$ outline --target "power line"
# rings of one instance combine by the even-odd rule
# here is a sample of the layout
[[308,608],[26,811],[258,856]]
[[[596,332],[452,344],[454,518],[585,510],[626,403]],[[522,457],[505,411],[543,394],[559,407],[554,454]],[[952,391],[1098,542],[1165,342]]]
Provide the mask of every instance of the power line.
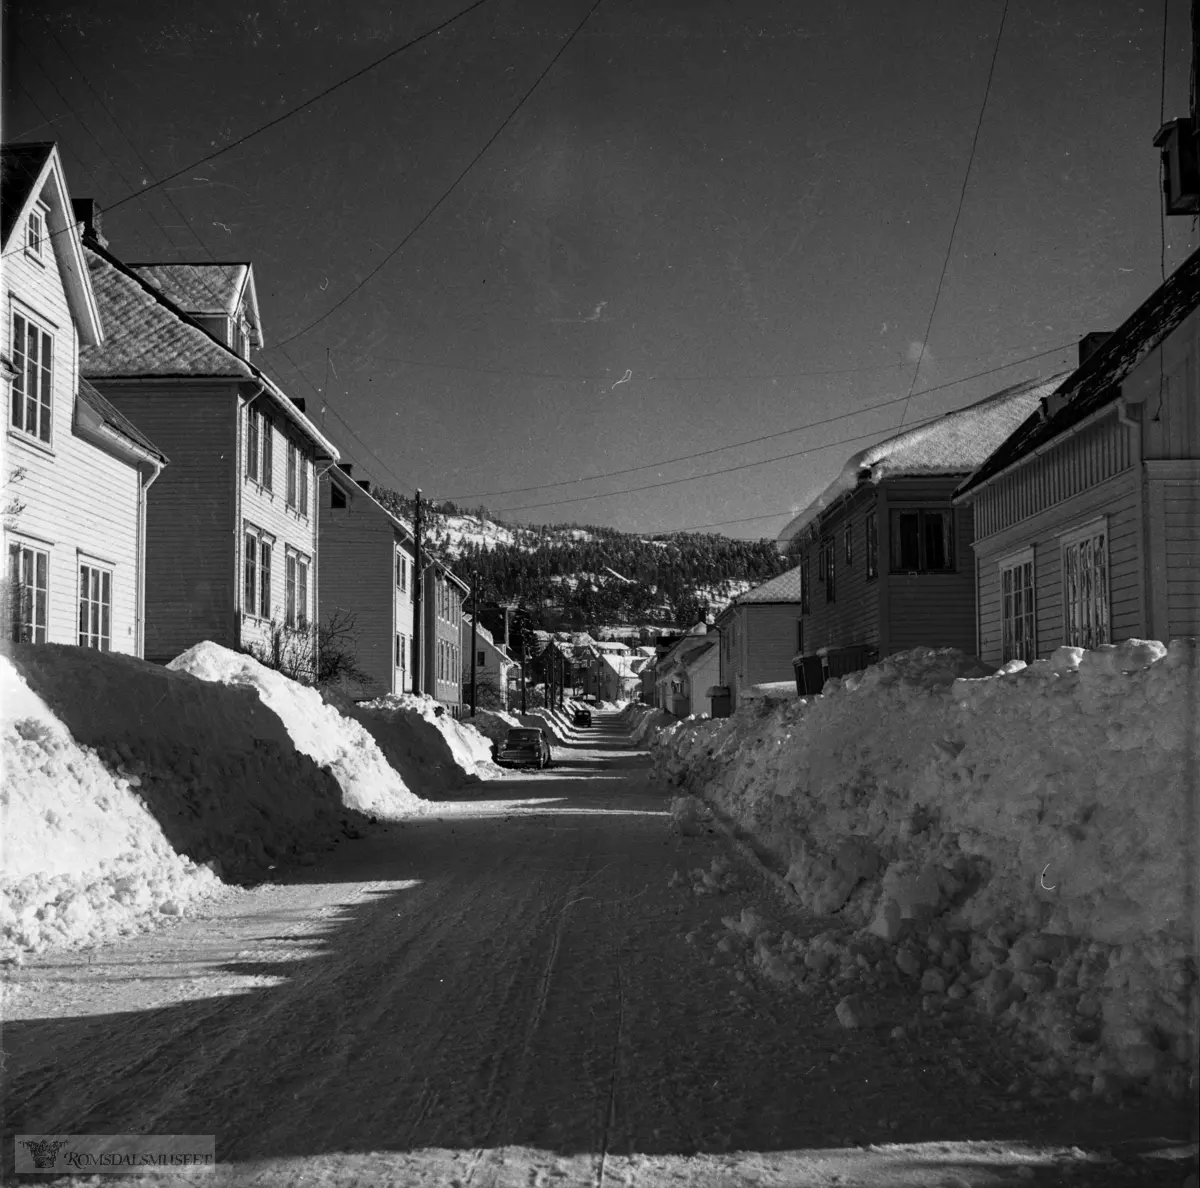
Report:
[[[994,47],[983,98],[978,116],[967,165],[960,191],[958,203],[934,298],[909,392],[910,397],[914,391],[926,351],[929,337],[940,299],[947,271],[957,227],[960,219],[982,125],[988,101],[1009,4],[1009,0],[1004,0],[1004,5]],[[903,426],[908,406],[906,402],[900,421]]]
[[588,12],[559,48],[550,61],[492,135],[418,222],[383,259],[380,263],[356,284],[336,303],[302,329],[277,344],[283,346],[303,336],[343,306],[381,271],[389,262],[414,237],[441,206],[517,115],[530,97],[570,45],[599,6],[602,0],[594,0]]
[[[758,443],[881,409],[909,399],[911,395],[896,397],[842,414],[753,438],[735,442],[690,454],[664,459],[641,465],[555,482],[467,495],[438,496],[455,502],[487,497],[547,489],[621,475],[707,456],[727,450]],[[1059,353],[1071,347],[1071,342],[1046,351],[1024,357],[999,366],[975,373],[922,390],[921,395],[941,390],[1039,358]]]
[[443,31],[489,1],[477,0],[450,18],[389,52],[274,118],[216,150],[198,159],[113,203],[108,209],[114,209],[143,196],[193,169],[212,161],[276,126],[378,67],[392,58]]
[[[529,505],[498,509],[497,514],[501,514],[620,496],[700,480],[768,465],[778,461],[797,458],[835,446],[876,437],[887,429],[878,429],[873,431],[836,440],[794,452],[751,463],[747,463],[677,479],[609,492]],[[940,419],[940,414],[912,423],[908,428],[916,428]]]

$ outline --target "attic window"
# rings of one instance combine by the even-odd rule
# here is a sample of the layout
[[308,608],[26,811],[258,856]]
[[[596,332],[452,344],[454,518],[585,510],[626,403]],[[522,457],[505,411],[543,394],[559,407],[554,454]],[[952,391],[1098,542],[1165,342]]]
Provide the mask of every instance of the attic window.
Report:
[[27,223],[25,248],[28,255],[40,261],[44,260],[44,250],[47,240],[47,218],[48,210],[43,204],[37,203],[30,212]]

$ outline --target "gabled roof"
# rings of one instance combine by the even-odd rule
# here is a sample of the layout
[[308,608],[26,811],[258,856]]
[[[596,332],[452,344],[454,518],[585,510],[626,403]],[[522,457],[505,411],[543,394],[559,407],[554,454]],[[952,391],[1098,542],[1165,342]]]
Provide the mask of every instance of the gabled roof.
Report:
[[129,262],[126,266],[166,295],[176,306],[190,314],[234,317],[244,300],[248,320],[256,331],[257,345],[261,346],[261,324],[252,267],[249,262]]
[[271,379],[204,328],[162,292],[90,237],[84,249],[92,284],[107,332],[103,346],[80,347],[80,372],[94,379],[203,378],[258,381],[269,392],[280,410],[332,459],[340,458],[339,450]]
[[142,450],[150,454],[165,464],[168,460],[165,454],[122,413],[86,380],[81,378],[79,382],[78,399],[90,408],[107,428]]
[[2,230],[0,249],[7,253],[13,232],[23,226],[33,203],[40,198],[47,205],[49,238],[72,316],[82,344],[98,344],[104,339],[104,330],[79,237],[69,191],[56,146],[48,142],[11,144],[0,147],[0,226]]
[[836,478],[821,495],[783,528],[777,539],[782,545],[790,542],[842,496],[862,484],[876,484],[886,479],[907,476],[968,474],[978,466],[1039,406],[1041,399],[1055,390],[1069,375],[1065,372],[1052,377],[1023,381],[965,407],[947,413],[930,422],[893,435],[853,455]]
[[1122,380],[1200,305],[1200,252],[1199,248],[1099,347],[1058,388],[1044,410],[1033,411],[955,491],[955,500],[987,483],[1044,444],[1066,432],[1093,413],[1118,400]]
[[727,605],[718,617],[718,620],[730,617],[737,607],[750,604],[797,603],[801,602],[801,568],[797,566],[769,581],[740,595]]

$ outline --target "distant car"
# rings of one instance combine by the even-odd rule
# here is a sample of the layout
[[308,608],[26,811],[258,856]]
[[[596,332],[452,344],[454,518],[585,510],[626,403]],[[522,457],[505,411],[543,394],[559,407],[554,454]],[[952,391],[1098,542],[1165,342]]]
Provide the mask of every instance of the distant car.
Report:
[[540,769],[548,767],[551,762],[551,749],[544,732],[541,728],[509,728],[504,742],[497,748],[496,761],[502,767],[534,766]]
[[574,713],[573,718],[573,724],[576,726],[590,727],[592,724],[592,715],[590,710],[585,708],[577,708]]

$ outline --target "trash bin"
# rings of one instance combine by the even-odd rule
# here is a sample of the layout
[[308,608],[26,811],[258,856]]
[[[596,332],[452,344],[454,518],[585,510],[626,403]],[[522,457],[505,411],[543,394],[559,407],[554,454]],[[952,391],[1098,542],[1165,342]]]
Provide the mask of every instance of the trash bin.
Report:
[[796,655],[792,661],[796,679],[797,692],[801,696],[812,696],[820,693],[826,678],[826,674],[824,658],[818,655]]
[[711,717],[715,719],[731,716],[731,693],[728,686],[718,685],[709,687],[706,691],[706,695],[711,701]]

